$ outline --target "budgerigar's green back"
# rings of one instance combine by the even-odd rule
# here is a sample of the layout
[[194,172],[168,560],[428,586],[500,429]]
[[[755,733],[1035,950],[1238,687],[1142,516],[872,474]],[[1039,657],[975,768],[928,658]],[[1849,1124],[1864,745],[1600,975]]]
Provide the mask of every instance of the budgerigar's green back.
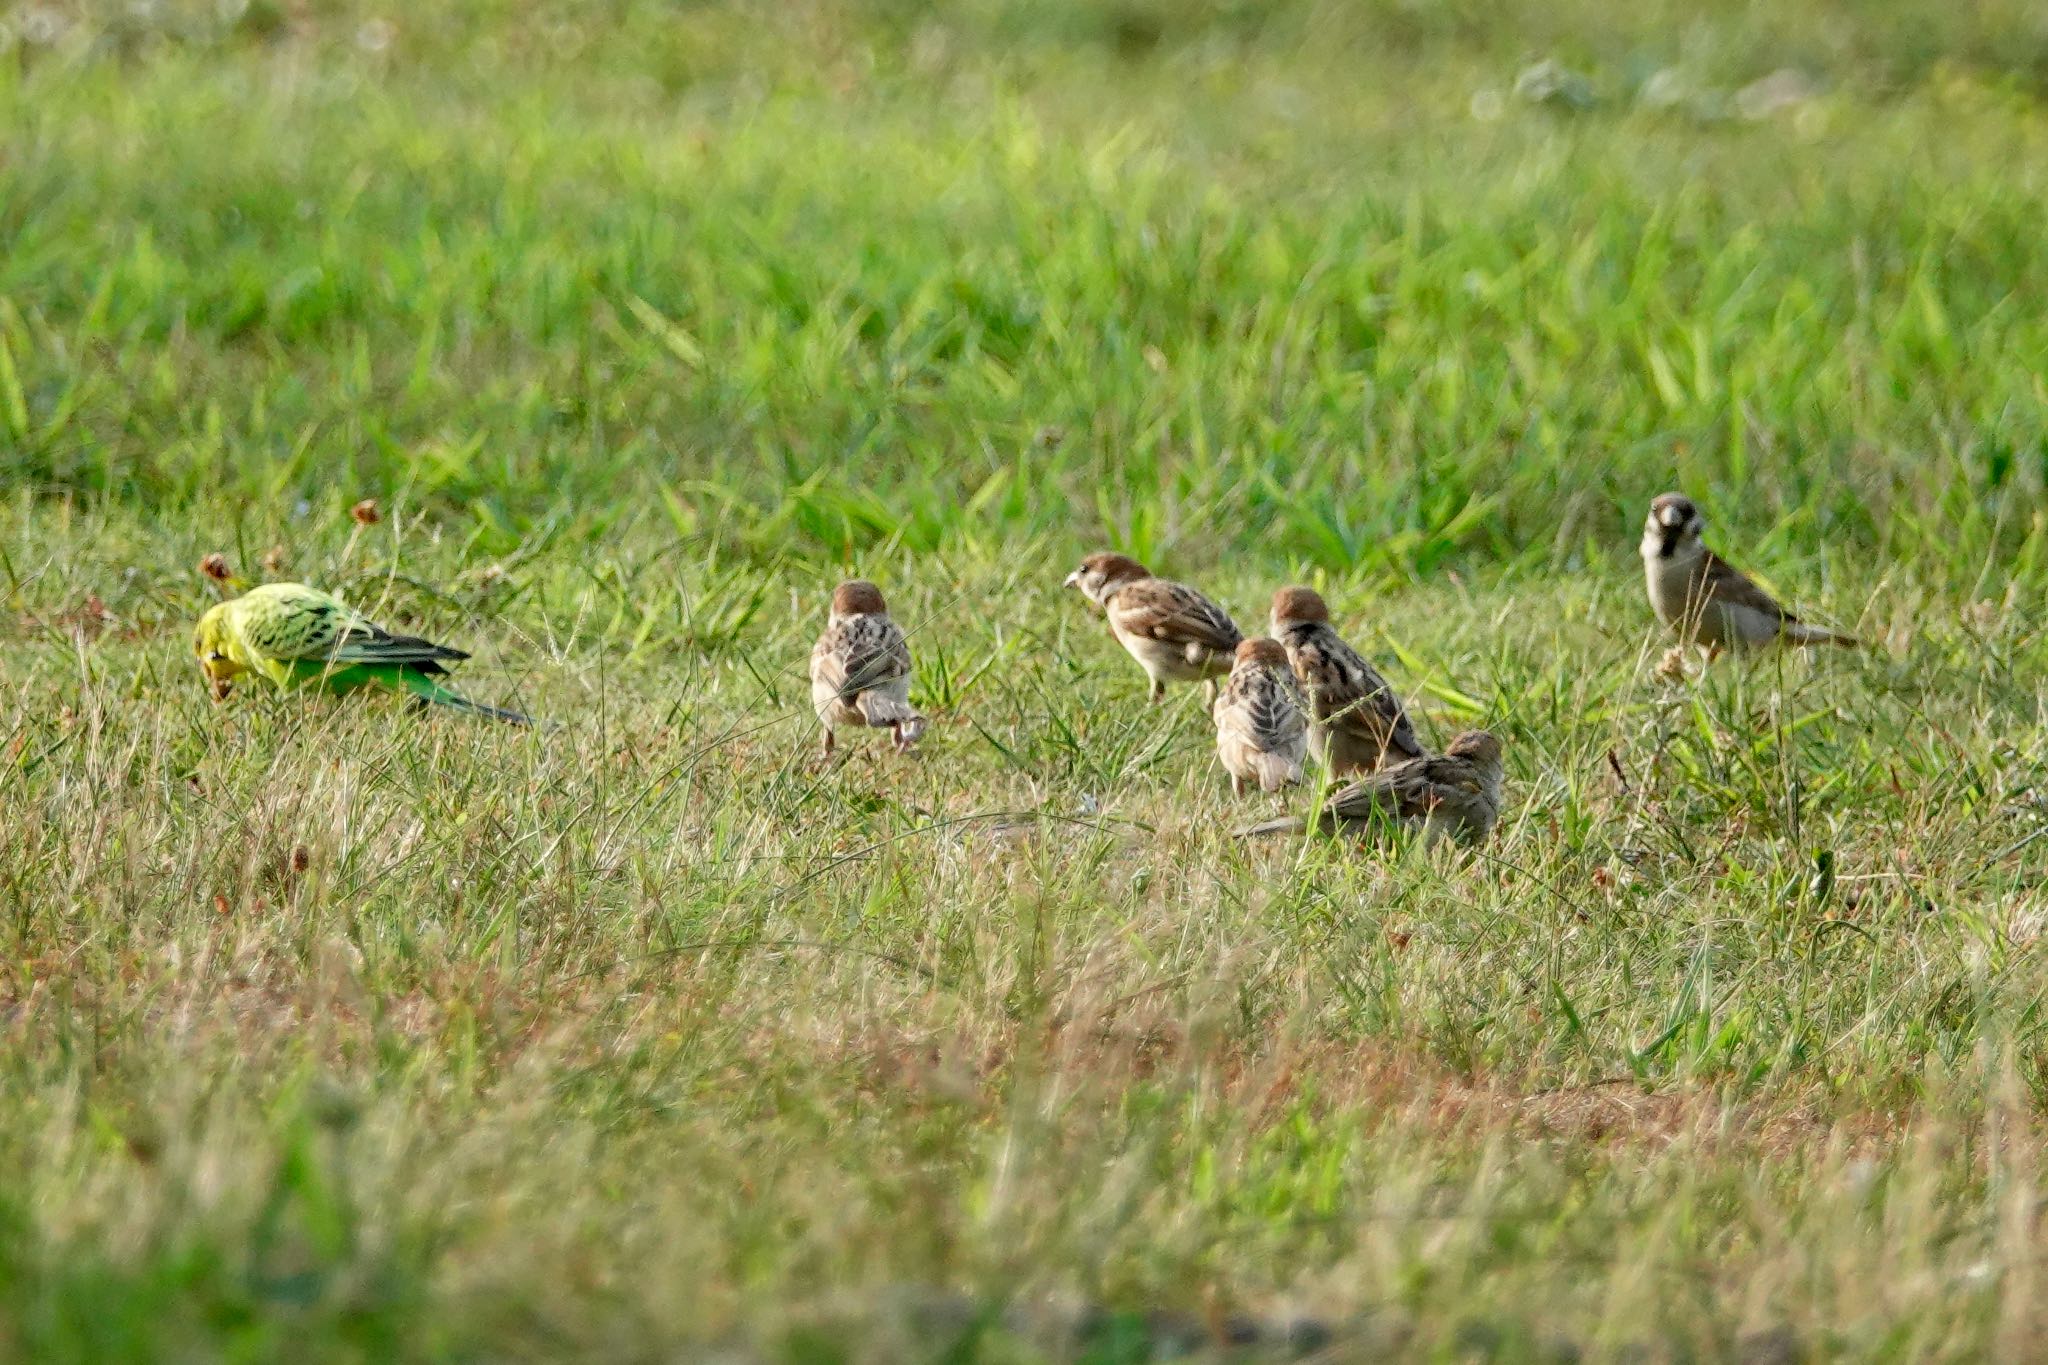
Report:
[[228,627],[231,647],[241,664],[283,686],[314,685],[336,694],[373,686],[405,691],[430,702],[522,722],[523,716],[470,702],[437,680],[446,673],[445,663],[467,659],[467,653],[418,637],[391,633],[330,594],[297,583],[276,583],[255,588],[229,605]]
[[333,596],[301,584],[281,583],[259,586],[231,604],[230,627],[247,665],[283,685],[325,675],[331,686],[340,680],[350,663],[371,666],[372,671],[353,682],[353,687],[380,680],[378,667],[400,670],[432,675],[446,672],[442,662],[465,659],[467,654],[423,639],[390,633]]

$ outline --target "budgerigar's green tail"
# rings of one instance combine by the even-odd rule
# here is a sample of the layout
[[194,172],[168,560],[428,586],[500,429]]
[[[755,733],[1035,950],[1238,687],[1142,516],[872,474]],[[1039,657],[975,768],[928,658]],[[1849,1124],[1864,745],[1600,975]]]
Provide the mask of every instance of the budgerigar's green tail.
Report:
[[521,713],[472,701],[442,685],[433,678],[411,670],[404,670],[399,676],[400,685],[424,702],[445,706],[451,709],[523,726],[533,726],[533,719]]
[[471,701],[438,681],[438,667],[430,672],[423,666],[384,664],[350,664],[338,667],[310,661],[292,661],[287,667],[290,676],[300,684],[314,686],[332,694],[341,695],[364,689],[400,690],[410,693],[419,701],[514,724],[530,726],[535,722],[524,714]]

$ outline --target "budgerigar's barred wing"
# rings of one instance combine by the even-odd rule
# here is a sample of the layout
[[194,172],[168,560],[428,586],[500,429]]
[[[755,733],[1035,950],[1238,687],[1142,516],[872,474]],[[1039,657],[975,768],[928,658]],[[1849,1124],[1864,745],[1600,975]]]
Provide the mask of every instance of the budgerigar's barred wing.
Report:
[[910,675],[911,663],[907,642],[900,628],[886,616],[854,616],[828,628],[815,645],[812,658],[813,681],[831,687],[842,701],[851,702],[863,692]]
[[1284,641],[1299,679],[1310,696],[1318,723],[1369,737],[1392,758],[1418,758],[1426,753],[1393,688],[1377,670],[1332,630],[1319,623],[1306,623],[1290,628]]
[[307,592],[261,602],[244,615],[239,625],[245,644],[264,655],[285,662],[403,665],[427,673],[445,673],[442,663],[467,659],[468,654],[421,638],[391,633],[325,593]]
[[1243,638],[1236,624],[1220,606],[1188,586],[1159,579],[1142,579],[1117,590],[1105,607],[1118,628],[1126,633],[1175,644],[1192,645],[1212,653],[1229,655]]

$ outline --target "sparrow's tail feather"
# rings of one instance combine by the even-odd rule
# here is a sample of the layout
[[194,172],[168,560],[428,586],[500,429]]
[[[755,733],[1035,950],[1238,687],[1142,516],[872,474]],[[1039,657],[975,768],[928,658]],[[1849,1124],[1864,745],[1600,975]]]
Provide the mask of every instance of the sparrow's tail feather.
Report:
[[874,691],[861,693],[854,703],[869,727],[896,727],[916,723],[921,727],[925,719],[908,703]]
[[1241,828],[1234,832],[1234,837],[1243,838],[1301,834],[1306,833],[1310,827],[1308,820],[1298,817],[1288,817],[1268,821]]
[[918,744],[929,722],[907,702],[875,692],[865,692],[856,699],[855,706],[870,727],[891,729],[894,733],[894,743],[899,751],[907,751]]
[[1299,783],[1303,775],[1301,766],[1281,755],[1266,753],[1253,755],[1251,762],[1262,791],[1269,793],[1277,792],[1287,785]]
[[1852,648],[1861,646],[1862,642],[1857,638],[1801,622],[1793,622],[1786,627],[1786,635],[1789,640],[1798,645],[1832,645]]

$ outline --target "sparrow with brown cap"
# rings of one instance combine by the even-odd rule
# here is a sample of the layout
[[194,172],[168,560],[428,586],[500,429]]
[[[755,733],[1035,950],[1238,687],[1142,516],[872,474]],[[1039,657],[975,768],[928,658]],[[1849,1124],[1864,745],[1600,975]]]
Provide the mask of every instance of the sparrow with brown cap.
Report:
[[1243,641],[1237,647],[1228,680],[1212,707],[1218,755],[1231,780],[1233,795],[1242,796],[1249,783],[1268,793],[1301,782],[1308,741],[1308,705],[1293,676],[1285,649],[1275,639],[1257,638]]
[[828,759],[834,750],[836,729],[842,726],[889,728],[896,751],[906,752],[920,740],[928,721],[909,704],[912,661],[904,633],[892,620],[877,585],[862,579],[839,583],[832,595],[827,627],[815,644],[810,661],[813,706],[823,729],[823,752]]
[[1270,632],[1284,647],[1295,675],[1309,699],[1313,721],[1309,735],[1312,747],[1334,774],[1369,773],[1389,762],[1422,757],[1426,752],[1397,696],[1381,674],[1331,628],[1329,609],[1320,594],[1305,586],[1289,586],[1275,592],[1270,611]]
[[1678,634],[1682,646],[1696,643],[1707,648],[1709,662],[1725,649],[1747,649],[1772,644],[1857,646],[1855,638],[1803,622],[1745,575],[1707,548],[1701,536],[1706,522],[1694,502],[1678,493],[1666,493],[1652,500],[1640,546],[1650,603],[1659,619]]
[[1140,563],[1121,554],[1099,553],[1086,556],[1063,584],[1077,589],[1103,610],[1115,637],[1144,669],[1150,681],[1149,700],[1160,701],[1169,681],[1210,681],[1229,673],[1242,633],[1224,609],[1192,587],[1155,577]]
[[[1412,759],[1389,766],[1334,793],[1323,807],[1316,826],[1323,831],[1361,833],[1390,823],[1430,838],[1450,837],[1469,841],[1483,839],[1494,828],[1502,807],[1503,753],[1497,738],[1483,729],[1457,735],[1442,754]],[[1310,821],[1296,817],[1261,823],[1238,831],[1240,837],[1307,832]]]

